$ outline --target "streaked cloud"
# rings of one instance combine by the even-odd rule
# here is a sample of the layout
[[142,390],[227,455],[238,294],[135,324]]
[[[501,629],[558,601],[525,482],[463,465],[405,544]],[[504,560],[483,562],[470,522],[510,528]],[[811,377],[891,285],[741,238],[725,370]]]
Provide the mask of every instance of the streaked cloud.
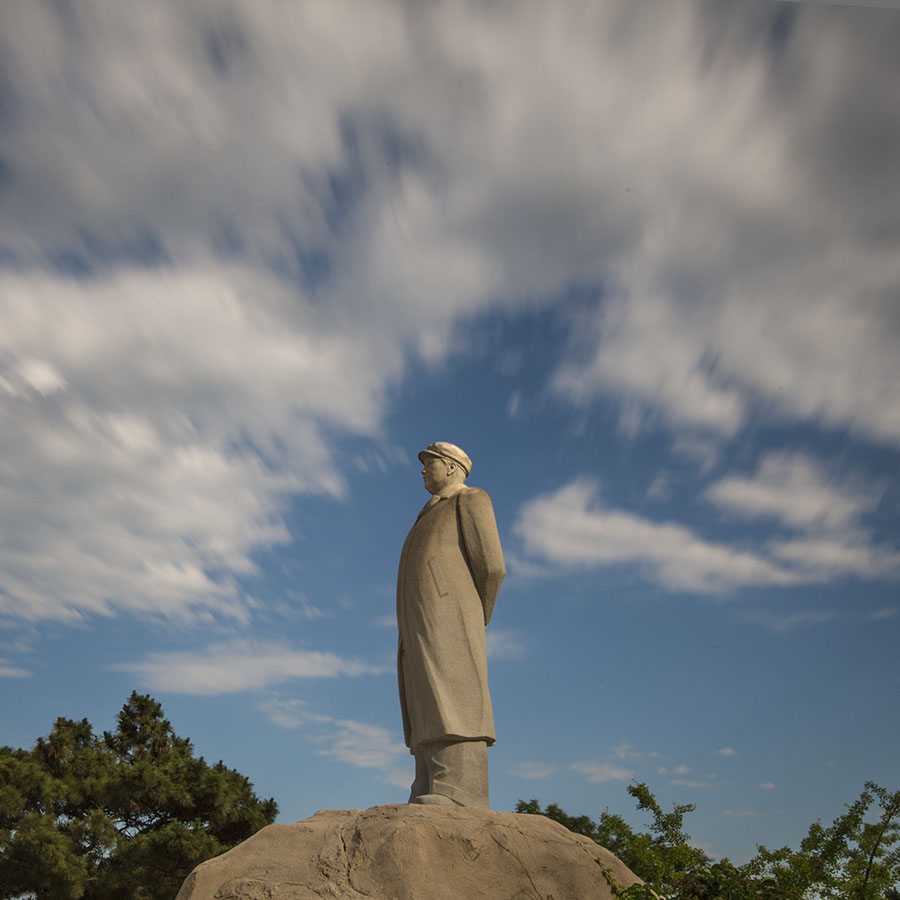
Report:
[[300,699],[289,699],[271,698],[260,703],[257,707],[271,723],[285,729],[295,729],[301,727],[313,718],[306,702]]
[[[148,689],[182,694],[210,695],[259,690],[294,679],[350,677],[381,673],[384,668],[358,660],[344,658],[332,653],[294,648],[283,642],[237,639],[229,642],[214,644],[198,651],[151,652],[143,661],[116,664],[113,668],[133,673]],[[289,711],[282,710],[283,716],[290,716]]]
[[512,630],[497,629],[489,626],[485,633],[488,659],[497,660],[514,660],[526,658],[528,646],[527,642],[519,632]]
[[874,544],[871,537],[865,533],[833,537],[801,537],[783,540],[773,540],[770,544],[770,549],[774,557],[789,565],[810,580],[826,580],[840,576],[853,576],[861,578],[876,578],[895,579],[900,577],[900,552],[888,546]]
[[[784,36],[794,60],[788,92],[753,3],[718,18],[699,2],[666,6],[648,31],[637,3],[520,5],[513,16],[473,4],[367,4],[364,24],[352,2],[259,4],[229,10],[159,2],[151,16],[96,0],[85,0],[62,21],[54,5],[28,4],[14,17],[4,49],[4,85],[17,112],[4,131],[4,213],[0,220],[0,247],[13,263],[0,272],[0,417],[17,423],[0,440],[17,544],[0,558],[2,613],[36,622],[136,613],[196,624],[253,615],[237,581],[254,570],[254,552],[288,541],[281,514],[292,496],[344,492],[334,446],[342,436],[380,436],[391,387],[402,381],[411,359],[437,365],[470,342],[464,328],[477,314],[554,303],[573,284],[591,285],[597,296],[571,324],[571,350],[552,378],[552,390],[579,408],[611,398],[627,431],[660,422],[672,429],[674,446],[710,458],[754,416],[849,429],[871,441],[900,444],[893,305],[900,277],[894,242],[900,206],[888,192],[894,159],[876,150],[900,138],[889,101],[898,73],[894,54],[859,49],[891,43],[888,29],[830,11],[799,9]],[[618,548],[616,559],[646,566],[667,587],[708,592],[791,582],[794,566],[813,578],[832,572],[897,571],[895,555],[786,541],[766,559],[609,511],[605,523]],[[717,501],[796,518],[801,506],[773,508],[763,484],[722,479]],[[867,128],[880,134],[863,159],[845,140]],[[598,551],[583,548],[572,555],[592,566]],[[638,544],[659,539],[660,553],[641,553]],[[564,547],[543,547],[545,558],[564,558]]]
[[619,759],[654,758],[658,758],[660,755],[659,751],[649,751],[641,750],[628,743],[624,742],[614,747],[613,752],[614,756]]
[[594,761],[578,761],[573,763],[568,767],[573,771],[587,776],[590,782],[597,783],[613,780],[627,780],[634,776],[634,771],[613,763]]
[[743,619],[750,623],[759,625],[772,631],[777,634],[784,634],[798,627],[817,626],[837,619],[837,613],[832,610],[808,610],[794,611],[752,610],[743,614]]
[[897,609],[894,607],[884,607],[868,614],[867,619],[871,621],[881,621],[893,618],[897,613]]
[[694,788],[695,789],[705,789],[714,787],[715,785],[713,780],[704,781],[676,778],[670,780],[669,784],[673,786]]
[[[857,526],[848,526],[836,534],[786,536],[757,542],[758,549],[707,540],[686,527],[671,521],[659,522],[604,505],[598,480],[580,477],[552,493],[539,496],[522,505],[514,527],[530,556],[563,568],[578,569],[627,564],[638,565],[650,579],[671,590],[689,590],[701,593],[726,593],[746,586],[785,586],[821,582],[847,575],[865,579],[900,578],[900,552],[889,546],[875,543],[871,535]],[[806,524],[820,519],[834,494],[799,497],[787,491],[780,502],[765,489],[752,500],[755,512],[764,501],[767,510],[776,511]],[[826,513],[842,526],[871,504],[871,499],[844,497],[843,512]]]
[[588,479],[578,479],[555,492],[530,501],[523,506],[514,527],[529,552],[560,565],[580,568],[628,563],[641,565],[652,579],[672,590],[691,590],[704,593],[726,592],[747,585],[789,585],[803,580],[788,569],[768,560],[761,555],[704,540],[687,528],[671,522],[658,523],[627,512],[605,507],[600,499],[598,483]]
[[795,529],[843,529],[856,524],[862,514],[874,508],[881,497],[875,491],[862,489],[860,485],[839,485],[828,478],[820,463],[805,454],[772,451],[763,457],[754,476],[748,477],[732,475],[715,482],[705,493],[705,499],[721,507],[746,517],[769,517]]
[[514,766],[508,773],[514,777],[528,779],[541,779],[550,777],[557,772],[557,768],[553,765],[545,763],[529,761],[523,761]]
[[[388,769],[409,758],[409,751],[397,736],[396,732],[374,725],[347,719],[332,720],[332,731],[327,735],[314,738],[315,742],[321,745],[318,752],[355,766],[365,768]],[[410,782],[410,778],[406,776],[406,785]]]
[[[243,271],[209,267],[164,274],[134,270],[92,281],[0,272],[0,359],[46,358],[60,374],[60,387],[48,396],[23,382],[0,392],[0,414],[17,427],[2,429],[0,483],[4,491],[0,527],[15,537],[0,548],[0,612],[23,620],[76,620],[125,612],[186,622],[209,622],[214,616],[246,622],[251,612],[234,579],[256,572],[253,553],[291,540],[281,515],[290,494],[314,493],[340,496],[344,483],[333,466],[324,428],[370,432],[380,389],[365,363],[367,338],[306,321],[313,313],[271,278]],[[389,355],[380,357],[376,369],[390,368]]]
[[379,770],[384,780],[401,787],[408,787],[412,779],[409,761],[409,752],[395,732],[373,724],[347,719],[336,719],[327,715],[312,713],[305,701],[298,699],[284,699],[275,697],[262,702],[257,707],[273,724],[286,729],[304,729],[307,739],[317,747],[316,753],[359,768]]
[[721,756],[732,757],[737,755],[737,751],[733,748],[729,746],[725,746],[717,750],[716,753]]
[[32,673],[28,670],[20,666],[8,664],[7,660],[0,658],[0,678],[25,678],[30,677]]
[[665,775],[669,774],[678,775],[687,775],[692,771],[690,767],[685,765],[679,765],[670,769],[664,766],[661,766],[656,769],[656,773],[660,775]]
[[770,556],[799,573],[806,580],[814,581],[849,575],[862,578],[895,578],[900,576],[900,553],[894,547],[876,542],[871,531],[864,526],[864,516],[876,509],[884,493],[884,487],[829,477],[822,464],[802,453],[770,452],[763,457],[754,476],[728,476],[711,485],[704,494],[705,499],[736,515],[749,518],[770,518],[796,534],[771,538],[766,548]]

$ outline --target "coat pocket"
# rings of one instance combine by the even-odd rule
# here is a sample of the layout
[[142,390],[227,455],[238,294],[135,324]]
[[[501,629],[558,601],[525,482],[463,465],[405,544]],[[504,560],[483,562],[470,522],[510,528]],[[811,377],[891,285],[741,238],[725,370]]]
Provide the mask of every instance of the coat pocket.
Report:
[[428,560],[428,564],[438,595],[442,597],[447,595],[448,592],[439,561],[437,557],[433,557]]

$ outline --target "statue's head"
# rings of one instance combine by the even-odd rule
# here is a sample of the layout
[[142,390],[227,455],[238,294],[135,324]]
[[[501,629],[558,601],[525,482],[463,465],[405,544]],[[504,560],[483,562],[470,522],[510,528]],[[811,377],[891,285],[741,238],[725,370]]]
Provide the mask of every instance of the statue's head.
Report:
[[471,460],[461,448],[449,442],[435,442],[419,453],[418,458],[423,464],[422,473],[426,489],[429,493],[436,494],[453,484],[463,483],[470,472],[472,465]]

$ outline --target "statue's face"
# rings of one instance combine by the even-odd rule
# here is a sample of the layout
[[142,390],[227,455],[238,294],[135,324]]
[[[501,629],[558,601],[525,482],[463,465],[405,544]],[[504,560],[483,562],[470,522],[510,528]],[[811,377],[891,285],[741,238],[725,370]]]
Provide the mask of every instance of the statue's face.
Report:
[[438,494],[453,482],[452,474],[456,467],[440,457],[426,456],[423,465],[422,473],[425,487],[430,494]]

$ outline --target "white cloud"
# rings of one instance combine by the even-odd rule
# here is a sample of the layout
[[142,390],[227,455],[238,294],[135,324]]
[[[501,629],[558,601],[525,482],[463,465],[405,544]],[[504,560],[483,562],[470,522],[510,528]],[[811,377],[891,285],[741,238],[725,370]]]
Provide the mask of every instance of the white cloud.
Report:
[[861,525],[863,516],[876,508],[884,492],[872,486],[860,483],[840,482],[827,474],[822,465],[804,454],[777,452],[765,455],[753,477],[729,476],[712,485],[706,492],[705,499],[740,515],[751,517],[770,517],[800,534],[771,539],[766,547],[770,555],[809,581],[826,580],[840,576],[854,576],[862,578],[894,578],[900,575],[900,554],[892,548],[874,543],[871,533]]
[[654,579],[666,587],[675,590],[682,589],[713,593],[731,590],[746,585],[782,585],[795,583],[800,579],[788,570],[753,553],[706,541],[680,525],[654,522],[629,513],[604,507],[598,496],[599,489],[595,482],[580,478],[552,494],[539,497],[523,505],[514,528],[523,540],[527,551],[558,564],[578,567],[633,563],[643,564]]
[[694,788],[701,789],[711,788],[715,786],[712,781],[700,781],[677,778],[669,780],[670,785],[675,786]]
[[764,782],[759,785],[760,789],[766,790],[770,790],[775,789],[776,785],[772,782]]
[[[0,271],[0,363],[42,356],[58,375],[56,391],[32,390],[24,379],[13,393],[0,392],[0,417],[9,424],[0,431],[2,505],[0,524],[13,537],[0,548],[0,612],[24,619],[74,619],[124,610],[188,621],[222,615],[246,622],[249,607],[235,586],[233,577],[254,573],[253,551],[291,540],[280,516],[288,493],[342,494],[344,483],[332,463],[325,429],[374,435],[383,390],[397,361],[339,324],[331,323],[272,279],[238,269],[205,268],[164,274],[134,270],[88,282]],[[9,363],[8,380],[19,370]]]
[[0,678],[23,678],[30,677],[32,673],[22,667],[14,665],[9,665],[7,660],[0,658]]
[[[332,653],[298,649],[281,642],[244,640],[234,640],[230,642],[210,645],[201,651],[153,652],[144,661],[117,664],[112,668],[133,673],[151,690],[198,695],[213,695],[261,689],[297,678],[323,678],[381,673],[382,669],[362,661],[344,658]],[[290,712],[282,710],[286,717]]]
[[716,751],[718,755],[727,756],[727,757],[736,756],[737,752],[734,748],[726,746],[721,748]]
[[679,775],[685,775],[691,773],[691,768],[685,765],[680,765],[672,769],[672,773]]
[[[894,32],[881,23],[800,9],[784,42],[793,64],[777,67],[757,9],[710,15],[708,4],[684,2],[655,10],[650,30],[640,2],[522,4],[510,9],[474,3],[318,2],[186,5],[164,0],[150,7],[86,0],[62,15],[53,4],[25,4],[3,15],[5,85],[18,112],[3,135],[6,172],[0,246],[18,265],[0,275],[0,459],[18,541],[0,557],[2,612],[37,621],[132,611],[193,621],[225,616],[246,622],[249,607],[233,579],[252,572],[252,552],[288,539],[280,515],[289,493],[343,491],[332,443],[344,434],[379,436],[388,392],[413,354],[433,363],[468,344],[453,328],[479,311],[545,301],[575,283],[604,287],[596,312],[572,325],[578,340],[553,383],[575,403],[611,394],[633,427],[659,419],[691,434],[675,444],[712,454],[718,437],[738,434],[750,411],[847,427],[876,440],[900,443],[900,402],[895,386],[897,235],[900,204],[886,186],[896,182],[896,124],[889,101],[898,78]],[[791,581],[785,565],[703,541],[685,530],[609,512],[602,524],[616,539],[617,559],[642,561],[666,585],[708,591]],[[823,548],[791,544],[776,549],[787,565],[824,572]],[[597,549],[579,548],[581,564],[597,563]],[[639,545],[656,539],[664,549],[647,554]],[[80,277],[45,274],[53,266]]]
[[649,758],[658,758],[661,754],[657,751],[645,751],[637,749],[632,745],[624,742],[613,748],[613,753],[618,759]]
[[386,782],[407,788],[411,781],[408,762],[410,753],[393,731],[371,724],[348,719],[336,719],[331,716],[311,713],[305,700],[270,698],[257,706],[269,720],[280,727],[290,729],[305,728],[307,738],[318,748],[317,753],[360,768],[379,770]]
[[646,495],[648,499],[664,501],[670,499],[672,487],[670,477],[667,473],[663,472],[656,476],[647,488]]
[[900,573],[900,553],[884,546],[873,545],[867,535],[861,533],[836,537],[804,537],[770,542],[770,549],[774,556],[799,571],[805,573],[809,580],[825,580],[837,576],[848,575],[864,578],[896,578]]
[[[640,207],[640,234],[613,263],[614,284],[592,320],[582,321],[571,353],[554,380],[556,390],[581,405],[602,394],[620,399],[630,423],[650,421],[725,437],[733,436],[753,413],[849,428],[873,440],[900,444],[900,400],[895,389],[895,346],[900,325],[893,311],[900,271],[892,240],[878,241],[876,235],[898,234],[900,199],[895,192],[879,197],[878,184],[896,180],[898,124],[894,116],[887,136],[874,137],[889,111],[881,91],[898,78],[898,62],[881,55],[896,35],[896,23],[885,19],[798,7],[780,51],[791,66],[777,66],[762,45],[752,46],[750,19],[759,9],[747,4],[742,12],[730,6],[728,18],[706,14],[706,23],[673,29],[669,52],[637,77],[650,81],[664,70],[671,80],[666,91],[654,84],[650,97],[670,105],[669,116],[654,105],[630,115],[643,121],[646,146],[666,148],[658,157],[645,150],[634,204],[653,198],[655,209]],[[671,149],[676,134],[693,145],[689,155]],[[628,113],[615,127],[631,135]],[[685,63],[704,54],[704,65],[692,69]],[[688,20],[700,7],[680,7]],[[845,136],[855,113],[854,137]]]
[[523,761],[519,763],[508,772],[513,777],[528,779],[542,779],[552,776],[557,770],[554,765],[538,762]]
[[748,622],[759,625],[772,631],[777,634],[784,634],[798,627],[821,625],[834,620],[837,616],[836,612],[828,610],[804,610],[792,612],[781,612],[762,610],[748,611],[743,618]]
[[527,651],[527,644],[518,632],[511,630],[496,629],[489,627],[485,633],[487,654],[488,658],[494,660],[513,660],[525,658]]
[[[603,505],[597,481],[581,477],[552,493],[536,497],[522,505],[514,526],[529,554],[560,567],[579,568],[628,564],[641,565],[648,576],[669,590],[688,590],[706,593],[723,593],[747,586],[782,586],[820,582],[847,575],[864,579],[900,577],[900,554],[889,547],[872,543],[871,537],[860,528],[849,528],[837,535],[787,537],[767,540],[758,551],[708,541],[685,527],[672,522],[658,522]],[[791,497],[786,498],[781,511],[792,505]]]
[[830,482],[820,464],[805,454],[775,452],[764,456],[754,477],[729,476],[713,484],[705,493],[705,499],[725,508],[749,517],[772,517],[795,529],[843,529],[856,524],[861,515],[875,507],[880,498],[873,492]]
[[[315,739],[322,746],[319,752],[355,766],[364,768],[391,769],[409,757],[409,751],[397,737],[395,732],[378,726],[347,719],[333,720],[331,733]],[[410,783],[408,776],[405,783]]]
[[653,298],[646,285],[634,290],[641,300],[630,297],[607,301],[598,329],[599,349],[588,364],[571,361],[558,371],[553,383],[554,389],[580,405],[590,401],[598,391],[617,391],[624,395],[629,433],[638,430],[644,422],[638,410],[656,410],[677,425],[687,424],[733,436],[745,415],[745,403],[736,389],[718,385],[704,369],[703,358],[706,349],[698,346],[675,306],[664,298]]
[[897,128],[888,98],[898,75],[892,33],[882,20],[798,7],[779,49],[792,65],[776,66],[765,14],[752,4],[719,16],[699,1],[666,6],[648,29],[641,2],[518,4],[514,11],[465,2],[418,5],[372,0],[363,15],[352,2],[257,3],[239,8],[159,2],[152,13],[95,1],[79,4],[65,28],[52,7],[31,5],[10,24],[5,71],[21,112],[4,145],[11,172],[0,242],[39,256],[48,246],[83,245],[86,227],[101,246],[151,236],[175,260],[225,243],[254,259],[297,269],[297,251],[326,260],[323,267],[347,289],[341,304],[405,332],[424,355],[441,355],[453,342],[446,326],[457,314],[483,308],[486,297],[547,296],[574,282],[610,286],[586,347],[559,372],[556,387],[577,401],[610,391],[638,412],[719,434],[734,434],[761,397],[782,415],[842,424],[896,443],[900,429],[891,355],[897,327],[890,310],[900,272],[892,244],[900,203],[883,185],[894,183]]
[[[36,391],[43,396],[48,396],[64,388],[65,384],[64,380],[52,365],[43,361],[34,359],[25,359],[18,365],[16,373],[26,385]],[[19,393],[4,379],[8,391],[14,394]]]
[[895,607],[886,607],[874,611],[867,615],[867,619],[871,621],[880,621],[892,618],[898,613]]
[[611,780],[626,780],[634,776],[634,772],[621,766],[610,763],[591,761],[578,761],[571,764],[569,768],[574,771],[587,776],[590,782],[599,783]]
[[271,698],[258,704],[258,708],[270,722],[284,729],[294,729],[302,727],[306,722],[310,721],[312,715],[307,710],[307,703],[299,699],[287,699]]

